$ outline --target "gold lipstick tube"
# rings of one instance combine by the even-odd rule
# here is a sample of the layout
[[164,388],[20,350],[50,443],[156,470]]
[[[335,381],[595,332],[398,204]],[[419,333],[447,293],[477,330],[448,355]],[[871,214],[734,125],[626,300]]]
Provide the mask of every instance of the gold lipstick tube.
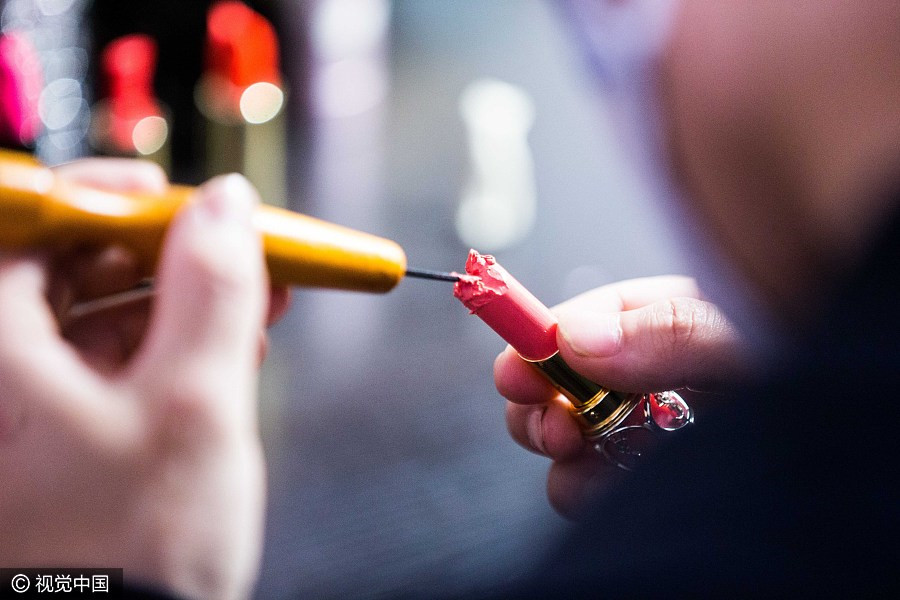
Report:
[[[166,228],[178,210],[196,190],[191,187],[174,185],[164,194],[107,192],[65,181],[25,153],[0,151],[0,248],[19,249],[38,247],[62,247],[79,244],[118,244],[133,250],[149,275],[155,266]],[[275,207],[259,205],[252,220],[262,236],[267,265],[272,283],[374,292],[388,292],[404,277],[406,266],[405,252],[396,242]]]
[[619,426],[641,401],[644,395],[639,394],[626,394],[610,390],[591,381],[571,369],[558,352],[546,359],[537,361],[524,359],[545,375],[555,388],[570,400],[573,408],[572,412],[579,424],[585,437],[592,441],[597,441]]
[[632,470],[637,466],[644,451],[655,443],[656,434],[680,429],[693,422],[694,416],[691,408],[677,392],[671,391],[652,394],[630,394],[610,390],[591,381],[571,369],[557,352],[548,358],[536,361],[525,359],[544,375],[558,391],[568,398],[572,405],[571,411],[586,439],[614,465],[625,470]]

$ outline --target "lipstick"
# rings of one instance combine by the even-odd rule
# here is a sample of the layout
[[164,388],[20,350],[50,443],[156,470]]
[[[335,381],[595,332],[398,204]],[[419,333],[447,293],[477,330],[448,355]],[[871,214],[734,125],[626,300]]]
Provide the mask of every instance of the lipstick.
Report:
[[205,137],[205,173],[207,177],[232,172],[243,173],[260,192],[266,202],[276,202],[285,200],[286,176],[286,137],[285,94],[280,70],[279,41],[272,23],[239,0],[225,0],[213,4],[207,15],[206,60],[205,71],[195,89],[195,103],[202,117]]
[[158,163],[164,170],[169,171],[169,128],[165,110],[154,94],[153,81],[157,57],[157,45],[150,36],[143,34],[130,34],[116,39],[105,47],[101,56],[102,70],[107,89],[106,97],[95,105],[91,129],[90,142],[98,152],[109,156],[142,157]]
[[15,147],[29,147],[33,145],[40,131],[41,124],[37,109],[39,95],[43,86],[43,72],[37,52],[34,47],[22,33],[5,33],[0,35],[0,143],[10,144]]
[[651,443],[646,434],[680,429],[693,421],[693,413],[685,401],[674,391],[645,394],[613,391],[576,373],[560,356],[556,338],[558,322],[554,314],[492,257],[470,249],[465,269],[454,286],[454,294],[472,313],[480,318],[515,349],[520,357],[544,375],[571,403],[572,411],[585,437],[615,465],[627,470],[634,468],[645,448]]
[[[98,190],[61,179],[26,153],[0,150],[0,248],[64,247],[79,244],[120,244],[134,251],[148,276],[154,268],[166,228],[177,211],[194,193],[193,187],[173,185],[162,195],[139,193],[116,193]],[[253,217],[253,222],[262,235],[265,254],[271,280],[276,284],[309,286],[372,292],[388,292],[403,278],[406,272],[406,258],[403,249],[396,242],[272,206],[259,205]]]

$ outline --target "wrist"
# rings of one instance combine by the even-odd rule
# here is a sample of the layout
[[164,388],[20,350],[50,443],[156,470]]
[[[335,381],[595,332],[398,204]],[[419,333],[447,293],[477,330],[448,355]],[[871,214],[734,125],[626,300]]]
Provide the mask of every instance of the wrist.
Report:
[[261,556],[264,509],[264,471],[260,444],[256,441],[229,452],[222,450],[209,452],[209,460],[213,462],[198,470],[195,459],[169,465],[156,476],[148,480],[148,490],[130,522],[135,524],[133,554],[125,571],[126,578],[136,583],[171,592],[180,597],[192,600],[236,600],[250,597],[257,578]]

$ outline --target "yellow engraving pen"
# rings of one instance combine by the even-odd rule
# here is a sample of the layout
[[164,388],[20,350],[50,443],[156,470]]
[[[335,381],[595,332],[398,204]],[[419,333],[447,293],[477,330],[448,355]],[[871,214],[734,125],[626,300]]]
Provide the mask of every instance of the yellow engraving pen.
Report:
[[[166,227],[177,211],[194,194],[194,187],[172,185],[165,194],[109,192],[66,181],[25,153],[0,150],[0,248],[18,249],[88,244],[119,244],[134,251],[149,275],[155,266]],[[259,205],[254,215],[254,224],[262,235],[270,279],[277,284],[321,287],[372,292],[388,292],[407,274],[416,275],[421,272],[406,269],[406,254],[396,242],[272,206]]]

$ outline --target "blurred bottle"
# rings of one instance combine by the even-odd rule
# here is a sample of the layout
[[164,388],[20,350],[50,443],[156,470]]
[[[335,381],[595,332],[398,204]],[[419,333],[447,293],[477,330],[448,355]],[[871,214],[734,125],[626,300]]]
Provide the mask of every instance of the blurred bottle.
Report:
[[230,172],[241,172],[255,185],[264,201],[283,206],[286,200],[285,181],[286,142],[285,99],[280,72],[278,39],[271,23],[242,2],[228,0],[215,4],[209,11],[207,21],[206,69],[195,90],[195,103],[203,118],[205,141],[205,173],[207,177]]
[[35,103],[40,122],[34,143],[35,153],[44,163],[52,165],[83,156],[87,151],[87,133],[90,121],[89,109],[91,84],[89,74],[90,28],[86,18],[90,0],[38,1],[34,0],[6,0],[1,2],[2,12],[0,27],[4,33],[18,32],[26,35],[36,50],[43,74],[43,83]]
[[322,118],[350,118],[365,114],[381,106],[389,91],[389,73],[387,61],[387,40],[392,6],[388,0],[315,0],[310,3],[309,20],[312,61],[312,103],[315,116]]
[[498,252],[522,242],[534,228],[537,212],[537,195],[533,159],[527,138],[535,117],[535,108],[531,97],[520,87],[495,79],[479,79],[469,84],[462,93],[460,100],[460,113],[466,127],[469,151],[469,171],[462,193],[456,217],[456,227],[460,240],[469,247],[482,248],[489,252]]
[[157,46],[152,38],[143,34],[132,34],[118,38],[107,45],[101,56],[101,67],[106,89],[106,97],[94,105],[90,135],[90,142],[95,151],[103,155],[146,158],[158,163],[168,172],[170,168],[169,123],[167,112],[154,94],[153,83],[157,57]]
[[14,148],[32,148],[42,125],[37,110],[37,101],[43,86],[43,76],[39,58],[36,51],[25,35],[17,32],[11,32],[7,34],[0,34],[0,144]]

